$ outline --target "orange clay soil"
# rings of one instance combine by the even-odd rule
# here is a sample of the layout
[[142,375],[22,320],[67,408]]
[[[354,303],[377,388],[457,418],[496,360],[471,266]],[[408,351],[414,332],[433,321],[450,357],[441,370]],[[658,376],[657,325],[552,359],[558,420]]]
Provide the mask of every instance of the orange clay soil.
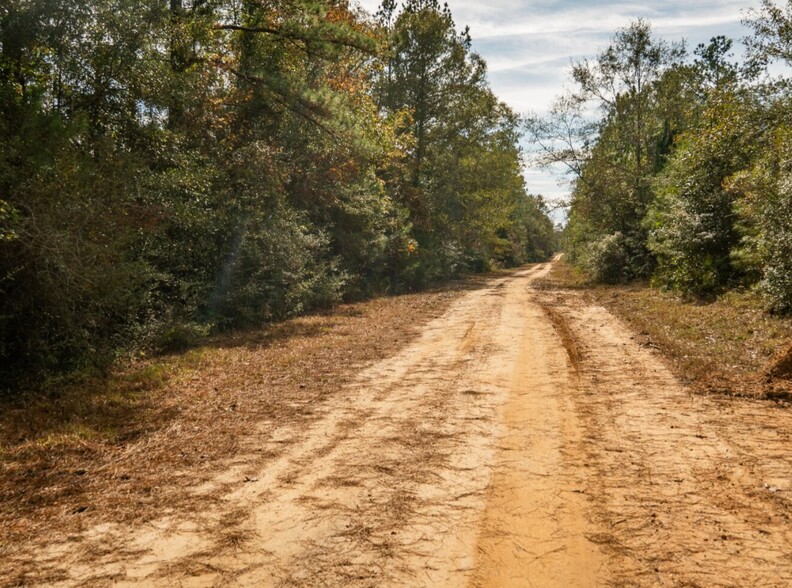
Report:
[[[161,515],[123,521],[107,517],[68,531],[42,529],[9,548],[1,565],[13,573],[9,583],[64,585],[301,586],[787,586],[792,584],[791,453],[792,412],[765,401],[690,395],[653,350],[640,345],[629,330],[602,307],[574,291],[537,287],[552,265],[543,264],[472,286],[401,346],[354,364],[339,353],[336,361],[348,369],[334,393],[315,394],[321,374],[305,381],[305,400],[289,394],[288,407],[245,420],[244,435],[206,470],[191,462],[179,467],[179,487],[157,491],[151,500],[176,495],[186,508],[171,508],[163,498]],[[248,398],[277,392],[266,365],[242,367],[262,360],[253,349],[244,359],[221,356],[169,384],[200,389],[231,379],[249,391],[233,409],[244,412]],[[325,344],[351,350],[360,341],[327,339]],[[420,319],[404,311],[402,323]],[[300,357],[308,361],[316,350],[306,349]],[[212,401],[229,406],[222,394]],[[248,375],[241,381],[234,375],[239,369]]]

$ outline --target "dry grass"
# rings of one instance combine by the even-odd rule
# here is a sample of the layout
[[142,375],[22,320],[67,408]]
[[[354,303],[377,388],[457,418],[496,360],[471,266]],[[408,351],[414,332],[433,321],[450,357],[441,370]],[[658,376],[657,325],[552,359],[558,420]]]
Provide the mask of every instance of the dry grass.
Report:
[[766,371],[774,356],[787,347],[792,339],[792,319],[770,315],[764,309],[757,295],[750,292],[732,292],[713,302],[705,303],[685,300],[675,295],[644,285],[616,286],[588,285],[582,275],[566,263],[557,263],[546,282],[547,286],[580,289],[633,327],[643,345],[659,349],[670,361],[677,375],[703,392],[788,399],[790,391],[789,381],[766,378]]
[[[39,392],[0,407],[0,575],[9,586],[43,579],[27,566],[30,552],[43,542],[77,540],[80,533],[100,523],[139,523],[179,512],[209,510],[221,497],[220,491],[201,493],[201,505],[194,490],[228,468],[235,455],[249,454],[269,426],[308,423],[318,405],[341,390],[363,365],[387,357],[411,340],[425,323],[443,313],[453,300],[480,280],[474,279],[440,291],[373,300],[290,321],[266,329],[217,337],[202,347],[183,354],[143,361],[127,366],[108,378],[66,382],[45,395]],[[245,541],[244,531],[229,524],[226,544],[231,547]]]

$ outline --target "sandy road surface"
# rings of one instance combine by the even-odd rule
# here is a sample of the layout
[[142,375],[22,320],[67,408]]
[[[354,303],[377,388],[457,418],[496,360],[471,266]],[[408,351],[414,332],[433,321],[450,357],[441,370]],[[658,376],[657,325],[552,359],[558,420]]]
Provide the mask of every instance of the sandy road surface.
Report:
[[[91,531],[79,549],[44,549],[39,557],[67,566],[71,577],[64,585],[309,586],[792,586],[792,525],[789,520],[792,491],[792,414],[767,403],[707,399],[686,394],[652,351],[639,346],[615,318],[571,293],[536,287],[549,263],[492,282],[462,297],[400,353],[361,372],[346,392],[317,407],[312,422],[269,423],[251,449],[271,456],[258,474],[239,483],[218,512],[196,513],[193,520],[164,519],[142,529],[103,527]],[[239,456],[238,466],[198,492],[210,492],[247,471],[244,456]]]

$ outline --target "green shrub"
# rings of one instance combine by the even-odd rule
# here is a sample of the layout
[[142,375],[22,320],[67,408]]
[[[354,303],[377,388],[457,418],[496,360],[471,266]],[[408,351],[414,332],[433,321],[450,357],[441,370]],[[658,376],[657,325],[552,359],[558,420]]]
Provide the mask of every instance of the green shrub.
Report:
[[630,259],[624,236],[618,231],[589,244],[581,255],[580,262],[585,271],[596,281],[609,284],[614,284],[626,281],[629,277],[627,270]]
[[786,313],[792,312],[792,173],[788,172],[778,183],[776,192],[763,211],[762,256],[766,266],[761,286],[775,311]]
[[158,353],[176,353],[185,351],[197,345],[210,334],[210,325],[190,323],[177,323],[169,326],[158,333],[153,342],[154,350]]
[[250,222],[235,235],[210,302],[210,311],[221,326],[251,326],[296,315],[309,309],[333,304],[342,298],[346,275],[338,269],[337,262],[328,258],[328,236],[310,224],[304,216],[283,204],[276,209]]
[[792,127],[781,125],[771,134],[760,156],[752,169],[735,175],[729,183],[729,189],[738,196],[736,211],[740,218],[741,246],[733,252],[734,259],[744,267],[760,277],[759,285],[767,300],[771,310],[781,313],[792,313]]

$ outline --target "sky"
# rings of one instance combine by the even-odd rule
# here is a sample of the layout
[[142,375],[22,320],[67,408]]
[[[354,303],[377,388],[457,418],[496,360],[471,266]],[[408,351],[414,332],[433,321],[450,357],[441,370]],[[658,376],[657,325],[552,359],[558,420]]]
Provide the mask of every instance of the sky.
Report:
[[[736,53],[740,51],[740,40],[750,32],[740,23],[747,9],[758,7],[759,0],[657,0],[653,3],[634,1],[593,3],[582,0],[447,0],[458,28],[470,27],[474,50],[487,61],[490,85],[499,97],[520,114],[545,113],[554,98],[562,93],[565,86],[570,87],[571,62],[594,57],[607,46],[615,31],[638,18],[650,20],[655,35],[668,41],[685,40],[690,51],[700,43],[707,43],[713,36],[724,35],[734,40]],[[551,203],[563,201],[570,191],[566,185],[558,186],[559,174],[526,167],[525,178],[529,192],[544,195]],[[362,7],[373,14],[381,0],[358,0]]]

